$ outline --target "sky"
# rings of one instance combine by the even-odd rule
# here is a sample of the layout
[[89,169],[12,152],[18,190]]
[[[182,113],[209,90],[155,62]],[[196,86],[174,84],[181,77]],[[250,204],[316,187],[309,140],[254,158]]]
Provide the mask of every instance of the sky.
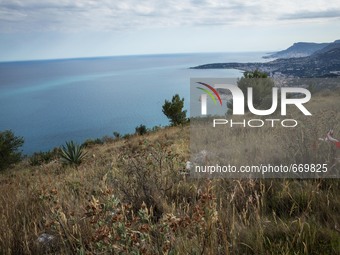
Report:
[[275,51],[287,48],[292,44],[299,41],[312,42],[330,42],[340,38],[340,0],[313,0],[242,0],[108,0],[0,0],[0,61],[88,57],[97,56],[183,53],[198,52],[216,52]]

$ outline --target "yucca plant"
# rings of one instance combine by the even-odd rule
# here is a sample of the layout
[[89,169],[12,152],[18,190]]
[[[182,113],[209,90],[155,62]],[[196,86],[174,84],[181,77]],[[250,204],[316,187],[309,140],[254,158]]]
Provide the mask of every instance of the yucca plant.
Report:
[[66,147],[64,144],[61,148],[60,156],[63,163],[71,165],[76,165],[77,167],[81,163],[83,158],[86,156],[87,152],[84,151],[83,145],[79,145],[72,141],[68,142],[66,142]]

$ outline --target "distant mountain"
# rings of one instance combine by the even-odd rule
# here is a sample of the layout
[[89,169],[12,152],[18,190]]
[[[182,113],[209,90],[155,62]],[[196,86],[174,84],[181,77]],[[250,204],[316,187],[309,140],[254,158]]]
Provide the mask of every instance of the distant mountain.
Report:
[[317,51],[318,51],[328,46],[331,43],[315,43],[301,42],[297,42],[285,50],[280,51],[270,55],[265,56],[262,58],[291,58],[306,57],[311,55]]
[[340,75],[340,43],[335,43],[328,46],[326,46],[330,48],[316,52],[309,57],[286,59],[280,59],[270,62],[272,66],[275,70],[272,71],[275,73],[281,73],[285,75],[289,75],[297,77],[332,77]]
[[326,53],[326,52],[340,47],[340,40],[337,40],[332,43],[330,43],[325,47],[316,51],[313,53],[314,55],[319,54]]
[[273,61],[262,63],[217,63],[198,66],[192,68],[197,69],[219,69],[223,68],[228,69],[237,69],[245,71],[253,71],[257,69],[268,73],[272,76],[280,75],[296,77],[303,77],[307,78],[316,77],[333,77],[340,76],[340,40],[330,44],[325,48],[307,57],[293,58],[284,59],[284,58],[277,59]]

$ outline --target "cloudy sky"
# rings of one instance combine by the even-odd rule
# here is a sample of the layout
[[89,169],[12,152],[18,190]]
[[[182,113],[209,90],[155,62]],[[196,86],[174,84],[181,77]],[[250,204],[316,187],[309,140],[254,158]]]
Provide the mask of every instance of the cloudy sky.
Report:
[[32,59],[66,58],[75,57],[100,56],[146,54],[196,52],[259,51],[272,51],[286,48],[296,41],[304,41],[327,42],[340,39],[340,0],[317,0],[311,1],[305,0],[164,0],[21,0],[0,0],[0,61]]

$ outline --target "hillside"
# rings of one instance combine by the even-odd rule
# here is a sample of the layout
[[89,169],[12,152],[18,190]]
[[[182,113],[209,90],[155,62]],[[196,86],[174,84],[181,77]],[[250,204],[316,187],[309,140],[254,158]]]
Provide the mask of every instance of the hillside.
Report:
[[317,52],[308,57],[303,58],[285,59],[280,59],[276,60],[269,64],[272,68],[273,72],[277,72],[297,77],[331,77],[340,74],[340,43],[327,46],[328,49]]
[[293,45],[286,49],[269,55],[262,57],[265,58],[291,58],[306,57],[311,55],[319,50],[323,49],[324,48],[330,44],[328,43],[314,43],[302,42],[298,42],[293,44]]
[[245,71],[252,71],[257,69],[261,71],[269,73],[271,76],[282,75],[287,76],[308,78],[327,77],[335,77],[340,75],[340,43],[332,43],[323,50],[316,52],[310,56],[306,57],[283,59],[277,59],[273,61],[262,63],[216,63],[197,66],[191,68],[198,69],[218,69],[222,68],[231,69],[237,69]]
[[335,42],[329,44],[325,47],[314,52],[313,54],[314,56],[318,55],[323,54],[332,50],[336,49],[340,47],[340,40],[338,40],[334,41]]
[[[248,179],[192,179],[185,174],[186,162],[189,158],[189,126],[179,127],[169,127],[140,136],[132,136],[125,139],[108,140],[104,145],[92,145],[87,147],[88,156],[78,168],[63,166],[56,160],[32,167],[27,160],[0,174],[0,254],[190,254],[336,254],[340,254],[340,182],[336,179],[289,180],[283,179],[252,180]],[[252,155],[251,162],[284,159],[297,160],[304,163],[315,161],[328,163],[330,171],[340,170],[339,151],[331,144],[317,140],[330,128],[334,128],[336,138],[340,136],[340,120],[339,91],[325,91],[317,93],[307,107],[313,112],[313,119],[297,131],[291,132],[278,129],[265,130],[251,129],[244,132],[226,130],[232,160],[244,160],[244,154]],[[253,140],[258,142],[252,147],[239,141]]]

